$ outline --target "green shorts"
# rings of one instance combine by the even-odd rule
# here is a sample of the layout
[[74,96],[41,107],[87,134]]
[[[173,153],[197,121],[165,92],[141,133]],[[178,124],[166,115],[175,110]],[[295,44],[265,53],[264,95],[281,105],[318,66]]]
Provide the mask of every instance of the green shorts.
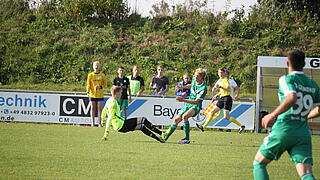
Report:
[[312,147],[311,136],[287,136],[273,135],[272,133],[265,137],[263,142],[260,147],[259,150],[265,158],[269,159],[270,160],[278,160],[285,151],[288,151],[289,154],[291,159],[294,163],[295,165],[299,163],[312,164],[313,164],[312,153]]
[[117,99],[117,101],[120,107],[120,110],[126,110],[128,107],[128,99]]
[[193,116],[193,117],[197,115],[197,113],[198,115],[201,109],[199,106],[192,104],[187,103],[180,111],[178,114],[178,116],[182,117],[182,115],[190,109],[194,109],[195,113]]

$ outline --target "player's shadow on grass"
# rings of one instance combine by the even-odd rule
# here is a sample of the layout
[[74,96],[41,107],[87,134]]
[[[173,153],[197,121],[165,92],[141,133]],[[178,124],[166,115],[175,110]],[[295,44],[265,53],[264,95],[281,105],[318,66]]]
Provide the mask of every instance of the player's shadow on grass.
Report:
[[211,144],[194,141],[191,141],[190,144],[179,144],[178,142],[172,141],[167,141],[166,143],[162,143],[155,141],[146,141],[148,140],[143,141],[139,140],[141,141],[137,141],[143,143],[161,144],[170,144],[181,145],[202,146],[217,146],[226,147],[224,146],[231,147],[252,147],[256,148],[261,146],[257,145],[253,145],[237,144],[229,143],[224,144],[218,143],[220,144]]

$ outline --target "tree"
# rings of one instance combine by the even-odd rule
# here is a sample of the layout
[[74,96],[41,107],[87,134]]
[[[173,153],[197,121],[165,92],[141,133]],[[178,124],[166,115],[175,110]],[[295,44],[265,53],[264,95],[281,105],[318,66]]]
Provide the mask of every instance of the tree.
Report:
[[320,18],[320,1],[318,0],[258,0],[258,3],[261,5],[268,6],[274,8],[278,8],[286,10],[301,11],[308,11],[311,15],[316,16],[319,20]]

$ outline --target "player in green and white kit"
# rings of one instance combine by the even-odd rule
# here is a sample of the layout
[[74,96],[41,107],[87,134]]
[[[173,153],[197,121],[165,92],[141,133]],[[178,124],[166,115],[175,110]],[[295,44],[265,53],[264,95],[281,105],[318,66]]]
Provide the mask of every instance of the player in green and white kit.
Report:
[[177,143],[182,144],[189,144],[190,142],[190,125],[188,119],[197,115],[200,111],[202,107],[202,103],[204,99],[207,92],[207,87],[205,81],[204,83],[204,78],[207,72],[203,69],[197,69],[192,80],[191,91],[189,99],[185,99],[184,100],[182,96],[177,96],[176,99],[180,102],[186,102],[186,103],[183,109],[181,109],[179,113],[176,117],[173,123],[166,132],[161,135],[161,137],[165,140],[167,140],[170,136],[176,129],[178,124],[183,120],[184,122],[185,138],[182,139]]
[[[272,131],[264,140],[259,149],[255,157],[253,174],[255,180],[268,180],[269,178],[266,166],[269,163],[273,160],[278,160],[284,151],[288,151],[291,158],[301,179],[306,180],[311,180],[315,179],[312,173],[312,164],[313,166],[311,135],[308,125],[308,119],[314,118],[320,115],[320,91],[318,86],[315,81],[307,77],[303,72],[303,68],[305,64],[305,56],[304,52],[297,50],[293,50],[288,53],[288,59],[287,63],[288,69],[288,75],[282,76],[279,80],[279,90],[278,92],[280,104],[273,112],[265,116],[262,120],[262,127],[268,127],[272,126]],[[312,109],[314,104],[316,107]]]
[[109,134],[110,125],[112,124],[113,129],[116,131],[124,133],[131,131],[137,130],[141,130],[144,134],[153,138],[162,143],[165,143],[165,140],[162,139],[158,136],[153,133],[154,132],[160,135],[163,133],[158,129],[150,122],[145,117],[141,117],[126,119],[120,116],[120,108],[117,99],[120,99],[122,92],[122,90],[120,86],[113,86],[111,90],[112,97],[108,99],[106,103],[102,112],[102,116],[103,122],[108,114],[104,136],[101,138],[106,141]]

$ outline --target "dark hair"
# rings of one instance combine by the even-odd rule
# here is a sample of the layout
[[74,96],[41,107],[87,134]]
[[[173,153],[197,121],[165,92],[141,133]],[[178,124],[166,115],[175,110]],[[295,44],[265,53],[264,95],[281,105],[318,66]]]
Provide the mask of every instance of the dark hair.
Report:
[[219,68],[218,71],[221,71],[225,73],[227,70],[224,68]]
[[302,71],[304,66],[305,66],[305,53],[303,51],[299,50],[292,50],[288,52],[288,58],[290,62],[293,69],[293,70]]
[[122,70],[126,69],[122,66],[121,66],[117,69],[124,69]]

